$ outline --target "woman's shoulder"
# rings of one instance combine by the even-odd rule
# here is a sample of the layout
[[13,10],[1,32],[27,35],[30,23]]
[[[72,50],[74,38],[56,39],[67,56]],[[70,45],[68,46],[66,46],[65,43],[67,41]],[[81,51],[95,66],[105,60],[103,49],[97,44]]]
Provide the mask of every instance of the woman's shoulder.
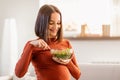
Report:
[[67,42],[71,42],[67,39],[65,38],[61,41]]
[[63,43],[67,45],[67,46],[71,48],[72,47],[69,39],[65,39],[64,37],[63,42]]
[[65,43],[70,44],[71,44],[69,39],[64,38],[62,41]]

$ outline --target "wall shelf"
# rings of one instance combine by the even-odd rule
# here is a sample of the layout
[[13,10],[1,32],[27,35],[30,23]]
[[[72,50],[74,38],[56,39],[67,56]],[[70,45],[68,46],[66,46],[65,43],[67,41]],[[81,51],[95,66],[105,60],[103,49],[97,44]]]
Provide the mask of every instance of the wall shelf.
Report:
[[120,40],[120,37],[118,36],[114,36],[110,37],[64,37],[70,40]]

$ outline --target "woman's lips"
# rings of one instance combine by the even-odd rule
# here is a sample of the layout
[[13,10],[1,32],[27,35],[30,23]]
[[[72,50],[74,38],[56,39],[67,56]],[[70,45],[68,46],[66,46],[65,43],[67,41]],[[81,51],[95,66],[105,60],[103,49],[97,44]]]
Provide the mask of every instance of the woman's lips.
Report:
[[51,29],[49,30],[53,33],[57,33],[57,30]]

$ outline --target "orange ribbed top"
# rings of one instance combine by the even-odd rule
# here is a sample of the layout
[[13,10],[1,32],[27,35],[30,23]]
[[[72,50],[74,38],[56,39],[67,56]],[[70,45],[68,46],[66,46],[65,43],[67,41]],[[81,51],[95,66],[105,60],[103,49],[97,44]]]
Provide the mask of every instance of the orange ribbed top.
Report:
[[[73,52],[73,56],[70,62],[66,65],[61,64],[56,62],[52,60],[52,56],[50,52],[50,50],[42,50],[41,48],[35,47],[32,45],[28,43],[31,41],[28,41],[25,46],[22,54],[16,65],[15,70],[15,72],[16,76],[21,77],[23,77],[27,71],[30,63],[31,61],[33,65],[36,73],[37,79],[38,80],[69,80],[72,78],[70,77],[71,75],[77,80],[78,80],[81,74],[80,69],[78,67],[74,53]],[[57,41],[53,41],[50,43],[47,44],[49,45],[51,49],[61,49],[72,48],[71,45],[68,40],[64,39],[64,40],[58,43]]]

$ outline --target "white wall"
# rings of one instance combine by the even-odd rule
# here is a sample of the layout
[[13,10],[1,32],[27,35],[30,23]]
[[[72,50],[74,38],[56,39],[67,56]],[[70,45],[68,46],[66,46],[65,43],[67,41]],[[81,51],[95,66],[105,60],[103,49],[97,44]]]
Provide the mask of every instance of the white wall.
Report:
[[75,51],[76,56],[79,62],[79,63],[83,63],[96,62],[120,62],[120,40],[71,40],[71,44],[72,44]]
[[[9,43],[10,41],[10,32],[9,32],[11,28],[9,27],[11,26],[7,26],[6,29],[8,30],[5,30],[5,21],[6,19],[10,20],[11,19],[15,19],[16,25],[16,30],[18,48],[18,52],[15,53],[19,56],[21,54],[23,47],[27,40],[34,38],[34,27],[35,21],[39,7],[39,1],[37,0],[0,0],[0,68],[1,66],[0,71],[0,75],[6,75],[11,74],[10,69],[11,64],[10,60],[11,62],[11,57],[10,57],[12,53],[9,52],[11,51],[10,48],[11,44]],[[5,35],[6,33],[6,37],[4,38],[3,39],[3,35]],[[5,44],[2,43],[5,42]]]

